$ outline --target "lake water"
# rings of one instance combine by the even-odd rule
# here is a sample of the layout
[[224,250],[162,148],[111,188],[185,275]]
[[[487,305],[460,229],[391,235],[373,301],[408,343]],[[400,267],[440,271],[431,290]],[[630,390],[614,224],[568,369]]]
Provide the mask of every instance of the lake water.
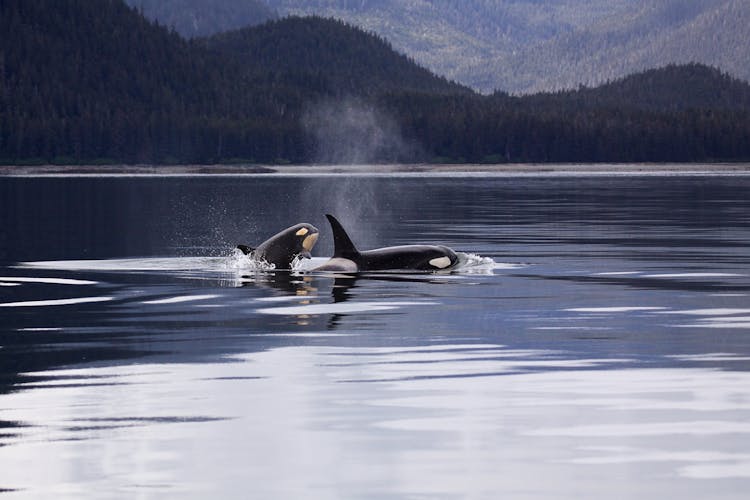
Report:
[[[0,177],[0,498],[286,498],[325,499],[748,498],[750,477],[750,175],[430,175],[364,175],[161,177]],[[303,269],[293,272],[259,272],[231,250],[236,243],[257,243],[283,228],[304,221],[322,230],[312,265],[323,262],[333,249],[325,212],[337,215],[360,248],[412,243],[442,243],[464,253],[468,263],[448,274],[382,273],[342,277]]]

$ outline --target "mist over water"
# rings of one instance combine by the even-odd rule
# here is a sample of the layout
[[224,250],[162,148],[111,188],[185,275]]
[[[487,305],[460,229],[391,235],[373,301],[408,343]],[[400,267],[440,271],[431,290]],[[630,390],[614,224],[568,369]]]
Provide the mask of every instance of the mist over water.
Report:
[[[321,164],[350,165],[367,165],[376,162],[396,162],[423,156],[419,145],[404,138],[397,122],[385,111],[373,103],[354,97],[344,97],[325,100],[310,106],[302,118],[302,123],[315,145],[315,160]],[[330,213],[337,217],[347,230],[358,248],[363,249],[388,245],[384,241],[377,221],[389,220],[398,225],[401,219],[390,209],[393,199],[402,206],[414,198],[412,189],[405,188],[398,182],[373,183],[356,177],[337,177],[335,184],[324,178],[311,178],[298,188],[298,193],[287,194],[286,199],[274,200],[273,209],[279,209],[279,202],[298,208],[297,215],[288,219],[290,224],[306,222],[316,225],[322,232],[330,235],[330,228],[323,214]],[[332,238],[328,237],[318,243],[316,254],[331,255],[333,251]]]
[[[330,225],[323,215],[329,213],[335,216],[343,225],[358,248],[365,249],[369,246],[377,245],[382,239],[375,221],[381,219],[389,213],[390,197],[395,192],[383,193],[387,187],[354,177],[331,182],[324,178],[311,178],[303,192],[302,202],[309,212],[303,216],[319,218],[320,222],[319,229],[322,235],[314,252],[317,255],[333,255],[333,241]],[[393,190],[399,189],[394,185]]]
[[302,121],[304,127],[314,139],[316,147],[315,158],[317,163],[328,164],[353,165],[369,164],[376,161],[383,162],[396,162],[410,160],[418,156],[420,149],[418,145],[405,139],[397,122],[384,111],[375,105],[353,97],[321,101],[307,110]]

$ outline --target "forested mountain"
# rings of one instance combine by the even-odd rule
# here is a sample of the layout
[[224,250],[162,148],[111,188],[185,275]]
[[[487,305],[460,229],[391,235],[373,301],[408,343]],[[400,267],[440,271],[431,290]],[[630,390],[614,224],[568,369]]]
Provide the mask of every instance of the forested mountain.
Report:
[[316,152],[315,137],[306,132],[302,122],[314,104],[344,93],[352,97],[370,96],[403,88],[422,91],[469,92],[414,65],[379,39],[337,21],[312,18],[303,20],[292,18],[209,40],[189,42],[165,28],[152,24],[120,0],[3,0],[0,4],[0,161],[48,161],[207,162],[241,158],[252,161],[309,161]]
[[119,162],[168,163],[257,162],[354,162],[693,161],[750,159],[749,85],[703,65],[670,66],[612,82],[602,87],[521,97],[498,93],[485,97],[430,73],[392,50],[386,41],[338,21],[319,18],[288,18],[212,37],[188,41],[162,25],[152,23],[120,0],[1,0],[0,5],[0,161],[7,164]]
[[698,62],[719,68],[739,78],[750,80],[750,58],[746,47],[750,36],[750,3],[746,0],[606,0],[466,0],[265,0],[280,13],[315,14],[336,17],[380,34],[392,42],[396,48],[437,73],[485,92],[497,89],[518,93],[574,88],[580,84],[595,85],[636,72],[673,63]]
[[[583,87],[573,91],[560,91],[553,93],[543,93],[527,96],[520,100],[537,107],[562,106],[571,109],[622,109],[654,111],[676,111],[699,110],[730,111],[750,111],[750,85],[746,82],[732,77],[717,69],[698,64],[672,65],[635,74],[592,88]],[[504,100],[507,96],[500,92],[499,97]]]
[[750,2],[742,0],[650,0],[624,19],[611,20],[607,24],[580,28],[568,34],[561,35],[520,52],[513,58],[500,57],[495,64],[513,64],[517,74],[506,78],[527,80],[528,84],[523,90],[533,91],[575,87],[579,84],[597,85],[607,80],[671,63],[683,63],[697,62],[717,67],[736,77],[750,81],[750,52],[747,47],[750,36]]
[[125,0],[128,4],[140,10],[148,18],[174,29],[183,36],[187,38],[212,35],[219,32],[256,25],[277,17],[277,13],[261,0]]
[[193,54],[189,45],[176,35],[152,25],[119,0],[3,0],[0,4],[0,64],[2,68],[0,119],[0,149],[4,158],[40,157],[49,160],[57,158],[123,158],[141,160],[157,157],[163,142],[178,136],[195,125],[200,115],[210,113],[216,98],[222,68],[199,54]]
[[713,160],[750,160],[750,85],[703,65],[667,66],[624,78],[601,87],[517,97],[499,93],[489,97],[456,98],[395,99],[388,103],[394,113],[398,113],[405,134],[416,136],[431,154],[448,161],[489,162],[643,162]]
[[470,93],[470,90],[436,76],[406,57],[394,51],[388,42],[374,34],[369,34],[337,20],[314,17],[301,18],[291,17],[282,20],[269,22],[261,26],[228,32],[200,41],[202,45],[223,56],[231,56],[234,61],[243,67],[292,75],[301,75],[297,83],[303,86],[324,88],[333,93],[360,96],[391,92],[415,91],[435,93]]

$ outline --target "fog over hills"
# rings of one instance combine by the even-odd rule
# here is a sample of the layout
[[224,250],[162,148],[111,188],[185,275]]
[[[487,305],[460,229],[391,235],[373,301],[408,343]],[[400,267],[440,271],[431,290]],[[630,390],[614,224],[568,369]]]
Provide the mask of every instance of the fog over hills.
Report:
[[698,62],[717,67],[737,77],[750,81],[750,60],[747,41],[750,37],[750,3],[746,0],[553,0],[355,0],[265,0],[280,14],[315,14],[340,18],[385,37],[398,49],[435,72],[484,92],[499,89],[519,93],[574,88],[582,84],[592,86],[639,71],[672,63]]

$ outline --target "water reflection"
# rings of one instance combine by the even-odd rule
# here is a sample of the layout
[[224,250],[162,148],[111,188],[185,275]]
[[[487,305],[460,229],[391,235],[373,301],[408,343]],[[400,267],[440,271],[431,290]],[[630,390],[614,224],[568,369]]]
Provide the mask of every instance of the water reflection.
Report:
[[[0,200],[2,230],[11,237],[0,242],[0,489],[6,497],[106,498],[236,496],[238,490],[259,498],[589,498],[628,497],[742,498],[750,485],[750,335],[749,178],[458,179],[450,178],[159,180],[0,180],[15,196]],[[343,213],[363,246],[439,242],[492,260],[490,265],[447,274],[367,273],[348,275],[320,273],[304,268],[290,273],[250,269],[227,252],[238,242],[303,220],[326,227],[314,214]],[[330,253],[324,233],[317,249],[322,262]],[[285,200],[278,206],[263,205],[267,199]]]
[[[716,484],[705,479],[722,480],[724,498],[739,498],[750,477],[750,397],[748,372],[724,372],[695,367],[676,369],[623,369],[629,359],[580,359],[563,352],[515,349],[493,344],[438,344],[412,347],[288,347],[232,356],[221,363],[134,365],[44,372],[44,380],[20,384],[17,392],[5,396],[3,418],[13,426],[2,438],[0,460],[4,463],[5,486],[44,495],[55,491],[63,496],[98,497],[105,476],[107,488],[114,496],[145,488],[158,494],[203,495],[210,491],[231,496],[240,484],[257,484],[256,494],[265,497],[285,497],[304,492],[307,498],[348,498],[422,496],[433,498],[510,496],[572,498],[604,496],[627,487],[628,496],[681,494],[685,498],[717,497]],[[238,462],[244,463],[241,472],[226,465]],[[43,458],[34,451],[41,445],[47,452]],[[56,491],[60,484],[71,485],[71,490]],[[543,473],[545,482],[529,479]]]

